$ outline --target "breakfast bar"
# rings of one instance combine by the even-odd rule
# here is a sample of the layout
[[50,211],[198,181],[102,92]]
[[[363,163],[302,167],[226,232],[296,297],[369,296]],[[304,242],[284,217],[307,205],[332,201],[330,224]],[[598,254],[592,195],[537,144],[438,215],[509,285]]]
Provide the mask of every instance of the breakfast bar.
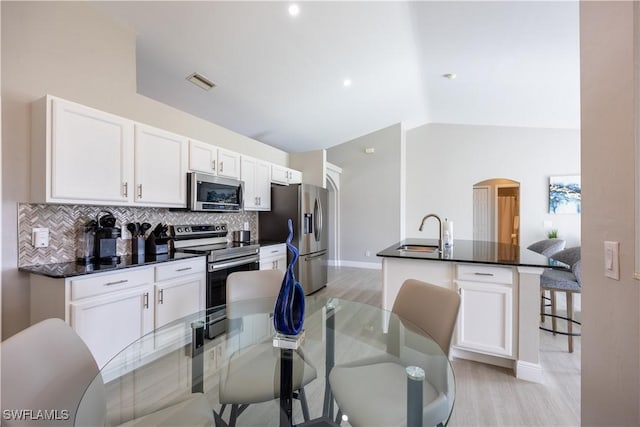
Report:
[[389,311],[404,280],[413,278],[456,290],[461,296],[461,305],[451,353],[455,357],[512,368],[517,378],[541,383],[543,373],[539,357],[540,275],[547,268],[566,269],[570,267],[515,245],[494,242],[465,240],[455,240],[451,246],[441,249],[437,239],[403,239],[376,254],[382,258],[382,307]]

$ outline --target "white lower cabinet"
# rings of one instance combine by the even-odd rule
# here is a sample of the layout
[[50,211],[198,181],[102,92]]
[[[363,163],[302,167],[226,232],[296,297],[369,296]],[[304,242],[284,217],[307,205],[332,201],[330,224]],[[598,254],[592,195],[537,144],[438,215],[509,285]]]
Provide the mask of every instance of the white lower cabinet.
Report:
[[85,342],[91,351],[99,367],[104,366],[113,356],[144,335],[152,331],[154,326],[153,309],[152,303],[154,290],[152,284],[125,290],[117,291],[96,297],[70,302],[70,325]]
[[287,267],[287,259],[286,244],[282,243],[283,244],[278,244],[260,247],[260,267],[259,265],[260,270],[278,270],[285,271]]
[[[205,309],[206,257],[198,257],[189,259],[131,268],[108,273],[98,273],[68,278],[52,278],[34,274],[30,276],[31,308],[31,324],[51,317],[63,318],[87,344],[100,369],[114,356],[146,334],[177,319]],[[184,336],[186,328],[181,325],[175,328],[168,328],[167,333],[152,340],[146,340],[138,343],[138,348],[127,349],[127,357],[140,358],[152,351]]]
[[[205,309],[206,304],[205,295],[206,289],[205,262],[203,258],[198,258],[193,260],[183,261],[160,265],[155,267],[156,280],[155,289],[155,328],[159,328],[173,321]],[[162,335],[157,334],[155,346],[159,347],[170,344],[189,336],[190,332],[189,325],[179,324],[171,327],[166,327]]]
[[[462,298],[456,330],[455,346],[461,349],[510,358],[514,356],[514,298],[512,272],[510,268],[458,265],[455,282],[457,290]],[[475,280],[460,280],[460,278],[471,279]]]

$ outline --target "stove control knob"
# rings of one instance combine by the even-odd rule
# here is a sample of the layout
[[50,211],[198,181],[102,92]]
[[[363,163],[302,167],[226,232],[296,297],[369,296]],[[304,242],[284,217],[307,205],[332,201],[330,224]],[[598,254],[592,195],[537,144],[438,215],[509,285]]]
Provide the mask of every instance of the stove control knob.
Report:
[[184,230],[184,232],[188,233],[191,232],[191,227],[185,227]]
[[221,227],[220,225],[216,225],[215,228],[216,231],[218,231],[222,228]]
[[177,230],[178,233],[181,233],[183,231],[182,228],[178,227]]

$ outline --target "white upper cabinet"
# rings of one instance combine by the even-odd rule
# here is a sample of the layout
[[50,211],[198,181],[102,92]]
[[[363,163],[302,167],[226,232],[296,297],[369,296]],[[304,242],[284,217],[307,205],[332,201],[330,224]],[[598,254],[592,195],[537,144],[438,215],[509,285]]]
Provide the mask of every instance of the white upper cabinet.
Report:
[[240,179],[240,156],[238,153],[216,147],[216,146],[205,142],[194,140],[189,140],[189,170],[200,172],[231,178]]
[[217,147],[213,145],[204,142],[193,140],[189,140],[189,170],[192,171],[201,172],[215,175],[217,166]]
[[135,204],[140,205],[186,207],[186,181],[188,142],[187,138],[182,136],[149,126],[136,123],[134,144],[135,148]]
[[240,154],[230,151],[219,148],[218,151],[218,176],[226,177],[231,178],[240,179]]
[[132,200],[132,162],[133,122],[129,120],[61,99],[48,96],[33,103],[32,118],[32,198],[34,202],[59,203],[125,204]]
[[254,211],[269,211],[271,208],[270,175],[271,171],[269,163],[250,157],[242,156],[241,163],[241,178],[244,183],[244,209]]
[[302,172],[277,165],[273,164],[271,167],[271,182],[273,183],[285,185],[294,184],[298,184],[302,183]]

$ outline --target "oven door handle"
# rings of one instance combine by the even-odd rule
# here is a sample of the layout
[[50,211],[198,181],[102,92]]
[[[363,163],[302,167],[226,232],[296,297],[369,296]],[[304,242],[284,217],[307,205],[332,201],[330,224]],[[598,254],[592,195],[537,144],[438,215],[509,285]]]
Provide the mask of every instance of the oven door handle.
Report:
[[237,266],[254,263],[259,261],[259,255],[254,257],[249,257],[231,261],[222,263],[213,263],[209,265],[208,271],[211,272]]

